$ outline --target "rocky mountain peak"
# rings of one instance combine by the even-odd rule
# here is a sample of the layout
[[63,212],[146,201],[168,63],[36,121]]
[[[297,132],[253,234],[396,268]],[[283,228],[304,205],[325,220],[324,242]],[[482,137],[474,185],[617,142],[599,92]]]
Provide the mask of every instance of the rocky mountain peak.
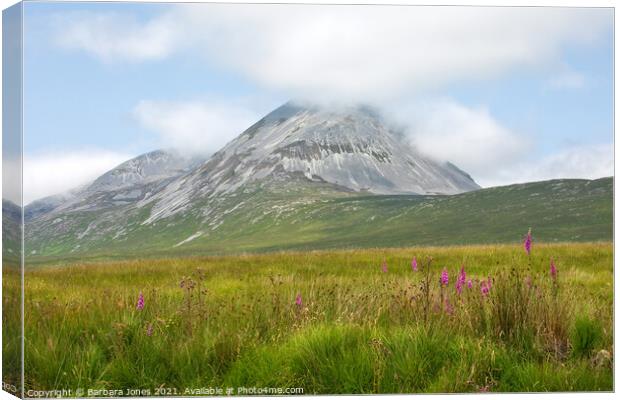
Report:
[[393,130],[375,110],[365,106],[330,109],[313,106],[303,106],[288,102],[264,117],[217,153],[204,165],[201,173],[217,191],[235,190],[249,180],[264,179],[277,170],[303,173],[309,180],[318,179],[357,191],[366,191],[379,194],[455,194],[480,188],[469,175],[447,163],[440,163],[421,154],[402,139],[400,133]]

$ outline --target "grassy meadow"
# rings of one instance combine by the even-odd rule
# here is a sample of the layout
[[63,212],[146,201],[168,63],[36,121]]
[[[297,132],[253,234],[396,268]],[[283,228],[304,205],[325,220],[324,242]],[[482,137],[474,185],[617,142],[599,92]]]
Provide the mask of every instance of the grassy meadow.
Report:
[[[191,390],[206,387],[259,387],[302,388],[305,394],[550,391],[609,391],[613,389],[613,247],[611,243],[535,244],[529,257],[521,244],[299,252],[195,258],[181,258],[73,263],[25,270],[25,390],[79,389],[143,389],[142,394],[192,395]],[[550,269],[551,257],[558,271],[554,276]],[[416,257],[417,272],[411,263]]]

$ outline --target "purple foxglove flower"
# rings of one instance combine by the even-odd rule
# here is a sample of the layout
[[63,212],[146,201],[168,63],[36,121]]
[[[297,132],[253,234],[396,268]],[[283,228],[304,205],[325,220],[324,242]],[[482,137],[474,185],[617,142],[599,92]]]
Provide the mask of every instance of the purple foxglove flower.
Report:
[[466,283],[466,274],[465,269],[463,264],[462,266],[455,285],[457,291],[460,296],[463,287]]
[[388,271],[388,267],[386,261],[383,261],[382,265],[382,269],[383,273],[387,273]]
[[440,280],[440,284],[443,286],[447,286],[449,282],[449,278],[448,271],[444,268],[441,274]]
[[553,280],[555,281],[557,278],[557,269],[555,264],[553,258],[551,258],[550,263],[550,274]]
[[144,301],[144,297],[141,291],[138,298],[138,301],[136,307],[137,310],[141,310],[143,309],[145,304]]
[[525,237],[524,242],[524,246],[525,250],[529,256],[531,252],[532,242],[531,228],[529,228],[528,231],[527,235]]
[[301,293],[298,293],[296,297],[296,298],[295,302],[298,307],[302,307],[303,305]]
[[482,281],[480,287],[481,292],[483,296],[483,297],[487,297],[489,293],[490,288],[487,284],[487,281]]
[[467,283],[468,288],[471,289],[473,287],[473,283],[472,279],[469,279]]
[[418,266],[417,259],[415,256],[412,260],[411,266],[413,271],[416,272],[418,271]]

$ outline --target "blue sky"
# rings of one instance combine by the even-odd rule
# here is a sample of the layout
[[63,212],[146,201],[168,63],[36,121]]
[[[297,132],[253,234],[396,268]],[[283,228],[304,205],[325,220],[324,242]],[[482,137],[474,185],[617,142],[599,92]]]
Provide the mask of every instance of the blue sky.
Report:
[[[104,62],[88,53],[64,49],[54,42],[54,33],[50,26],[54,16],[86,10],[90,12],[115,12],[126,13],[142,20],[169,9],[169,5],[151,4],[114,4],[26,3],[25,24],[25,36],[28,43],[25,47],[25,108],[28,112],[27,150],[32,152],[95,147],[113,150],[122,149],[137,153],[153,150],[158,144],[156,136],[142,128],[132,117],[132,109],[143,99],[167,101],[185,101],[210,96],[226,99],[257,93],[258,89],[238,76],[213,68],[209,63],[188,54],[152,62]],[[288,99],[282,97],[271,106]]]
[[25,3],[24,36],[24,153],[33,170],[25,172],[25,201],[64,190],[87,181],[129,157],[164,146],[210,154],[267,112],[290,99],[302,99],[330,105],[353,102],[369,103],[378,107],[407,128],[408,139],[422,151],[457,164],[485,186],[561,177],[593,178],[613,174],[613,13],[611,9],[475,9],[373,7],[336,7],[79,3]]

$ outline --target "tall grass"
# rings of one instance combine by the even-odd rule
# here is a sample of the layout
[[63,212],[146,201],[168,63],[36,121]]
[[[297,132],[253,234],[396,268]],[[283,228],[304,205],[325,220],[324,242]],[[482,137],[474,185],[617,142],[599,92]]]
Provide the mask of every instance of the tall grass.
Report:
[[[612,362],[600,362],[602,351],[612,355],[612,244],[536,245],[530,257],[516,246],[484,246],[341,251],[154,260],[68,265],[61,268],[42,268],[26,272],[25,359],[26,389],[175,387],[180,395],[188,387],[216,386],[303,387],[306,393],[379,393],[574,390],[612,390]],[[468,279],[459,294],[454,285],[463,265]],[[559,272],[557,279],[550,277],[549,262],[554,256]],[[450,283],[442,285],[439,277],[445,267]],[[420,261],[418,272],[412,271],[411,260],[414,255]],[[140,292],[144,299],[144,308],[137,307]]]
[[22,346],[21,295],[21,272],[16,263],[10,262],[4,262],[2,273],[2,352],[3,389],[15,395],[21,394],[21,375],[22,371],[21,352]]

